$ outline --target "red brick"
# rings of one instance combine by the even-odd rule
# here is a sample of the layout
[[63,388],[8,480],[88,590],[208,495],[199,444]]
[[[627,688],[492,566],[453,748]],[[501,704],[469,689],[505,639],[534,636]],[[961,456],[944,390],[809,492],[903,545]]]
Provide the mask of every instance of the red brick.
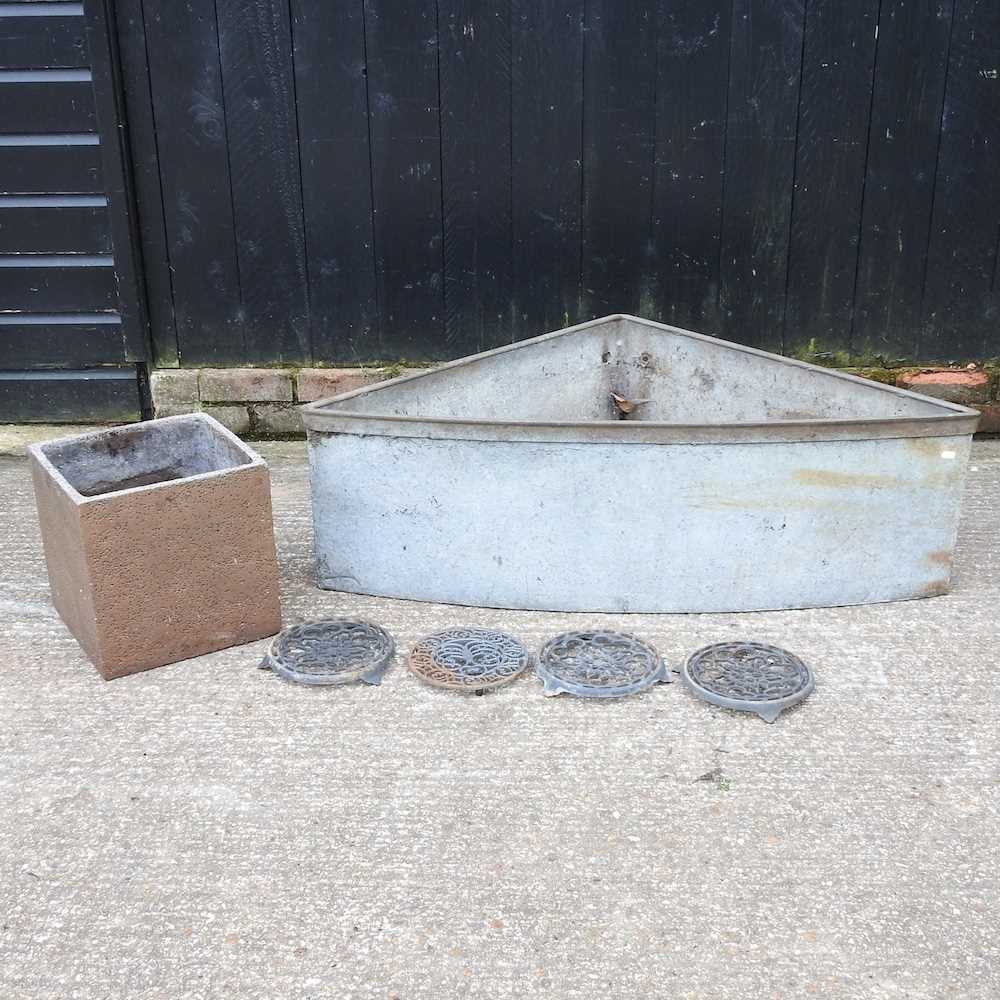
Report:
[[304,435],[304,428],[298,406],[277,403],[256,404],[251,407],[255,418],[254,425],[256,434],[265,437],[269,436]]
[[309,402],[355,390],[380,380],[384,377],[377,369],[347,368],[330,368],[326,369],[303,369],[298,373],[297,384],[297,397],[300,402]]
[[993,404],[981,405],[976,407],[982,414],[977,430],[978,433],[989,434],[1000,434],[1000,403],[991,403]]
[[262,369],[242,368],[238,369],[205,369],[201,371],[199,383],[200,397],[203,402],[209,402],[292,401],[291,372],[280,369]]
[[978,370],[948,370],[940,371],[922,372],[901,376],[896,383],[899,387],[930,396],[965,405],[989,402],[990,387],[988,373]]
[[190,369],[158,369],[150,374],[150,387],[155,413],[157,417],[197,411],[199,407],[199,392],[198,387],[199,371]]

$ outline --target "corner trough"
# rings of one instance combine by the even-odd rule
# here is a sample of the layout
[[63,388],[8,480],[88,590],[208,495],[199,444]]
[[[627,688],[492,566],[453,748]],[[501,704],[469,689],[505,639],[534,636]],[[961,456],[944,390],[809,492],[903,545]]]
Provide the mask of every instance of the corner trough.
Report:
[[972,409],[631,316],[614,315],[302,407],[309,438],[319,584],[327,589],[466,605],[587,612],[699,612],[787,609],[887,601],[942,595],[949,585],[965,470],[978,413]]

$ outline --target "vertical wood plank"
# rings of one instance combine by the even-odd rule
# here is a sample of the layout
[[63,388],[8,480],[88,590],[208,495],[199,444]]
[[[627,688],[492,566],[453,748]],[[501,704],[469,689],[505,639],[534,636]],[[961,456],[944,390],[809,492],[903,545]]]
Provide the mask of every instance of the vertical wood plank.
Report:
[[155,125],[150,84],[146,34],[141,0],[117,0],[115,17],[123,75],[123,84],[143,275],[145,280],[146,304],[151,335],[154,364],[161,367],[178,365],[178,343],[172,295],[169,254]]
[[481,0],[439,0],[444,262],[445,338],[449,354],[467,354],[508,343],[512,340],[511,238],[511,69],[510,0],[498,3]]
[[784,346],[787,353],[845,351],[849,348],[873,78],[878,0],[809,0],[806,17],[789,261]]
[[651,202],[654,138],[656,16],[653,5],[615,0],[587,0],[584,78],[584,182],[582,267],[583,297],[582,319],[618,312],[653,315],[652,278]]
[[380,312],[380,348],[384,357],[427,360],[446,358],[450,352],[444,337],[444,312],[442,263],[442,208],[438,71],[438,32],[435,2],[416,0],[403,6],[384,0],[365,0],[365,6],[377,286]]
[[517,309],[514,339],[526,338],[573,324],[579,319],[581,226],[583,60],[584,0],[512,0],[512,129],[513,283]]
[[678,4],[670,0],[658,2],[656,134],[652,228],[656,268],[654,285],[655,319],[706,333],[717,333],[721,326],[718,314],[719,272],[728,77],[732,0],[718,0],[697,4]]
[[803,33],[803,0],[735,0],[733,10],[721,261],[720,300],[727,338],[770,350],[781,350],[784,312]]
[[217,0],[220,46],[233,201],[247,356],[249,361],[309,361],[308,296],[288,0]]
[[319,4],[309,0],[292,0],[293,40],[308,278],[312,354],[317,361],[358,363],[378,360],[376,303],[363,7],[360,2]]
[[890,360],[915,358],[919,334],[921,292],[926,261],[952,13],[952,0],[882,0],[878,31],[875,78],[853,324],[852,353],[877,355]]
[[195,0],[166,4],[145,0],[143,8],[173,297],[180,364],[238,364],[246,361],[231,196],[217,29],[213,7]]
[[923,333],[917,352],[922,358],[966,361],[1000,354],[997,330],[1000,313],[1000,288],[998,284],[1000,229],[1000,6],[993,0],[958,0],[952,34],[926,278]]
[[127,152],[123,145],[123,129],[125,120],[116,39],[112,33],[108,7],[104,0],[86,0],[84,12],[98,126],[101,137],[102,171],[108,205],[107,213],[114,250],[114,268],[119,300],[118,308],[126,357],[132,361],[147,361],[152,353],[145,308],[144,289],[139,272],[138,242],[131,177],[126,165]]

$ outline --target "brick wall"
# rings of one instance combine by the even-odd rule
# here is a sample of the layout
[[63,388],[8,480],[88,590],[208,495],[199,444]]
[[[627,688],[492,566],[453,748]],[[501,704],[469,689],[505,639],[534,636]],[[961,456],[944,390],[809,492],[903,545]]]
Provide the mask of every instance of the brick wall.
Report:
[[[339,394],[414,370],[394,368],[250,369],[160,369],[150,376],[156,417],[201,410],[209,413],[241,437],[256,438],[299,436],[304,433],[297,405]],[[840,369],[860,376],[979,409],[983,414],[979,433],[1000,434],[1000,367],[969,366],[965,368],[858,368]]]
[[201,410],[213,416],[236,434],[250,438],[301,436],[304,431],[298,408],[300,404],[347,392],[413,370],[394,368],[334,368],[312,369],[233,368],[229,369],[160,369],[151,374],[151,386],[155,416],[160,417]]

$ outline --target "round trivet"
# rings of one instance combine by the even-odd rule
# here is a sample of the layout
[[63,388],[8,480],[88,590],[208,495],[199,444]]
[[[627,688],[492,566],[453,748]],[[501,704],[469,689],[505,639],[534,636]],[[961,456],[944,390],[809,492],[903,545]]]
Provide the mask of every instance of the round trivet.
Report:
[[409,657],[409,668],[424,681],[435,686],[455,690],[479,692],[509,683],[530,665],[530,655],[522,644],[512,637],[502,632],[479,627],[460,627],[445,630],[420,640],[414,646]]
[[261,665],[270,668],[288,680],[310,685],[334,685],[359,680],[375,685],[379,684],[394,655],[393,638],[381,627],[368,622],[344,619],[327,619],[293,626],[284,630],[273,639]]
[[564,691],[584,697],[615,698],[641,691],[658,682],[670,682],[673,678],[657,651],[650,645],[629,634],[610,631],[565,632],[549,640],[543,647],[536,665],[536,672],[543,681],[545,695],[556,695]]
[[767,722],[774,723],[781,711],[805,699],[815,686],[812,672],[798,657],[778,647],[752,642],[728,642],[707,646],[693,653],[685,663],[682,672],[685,683],[696,696],[717,705],[740,711],[754,712]]

